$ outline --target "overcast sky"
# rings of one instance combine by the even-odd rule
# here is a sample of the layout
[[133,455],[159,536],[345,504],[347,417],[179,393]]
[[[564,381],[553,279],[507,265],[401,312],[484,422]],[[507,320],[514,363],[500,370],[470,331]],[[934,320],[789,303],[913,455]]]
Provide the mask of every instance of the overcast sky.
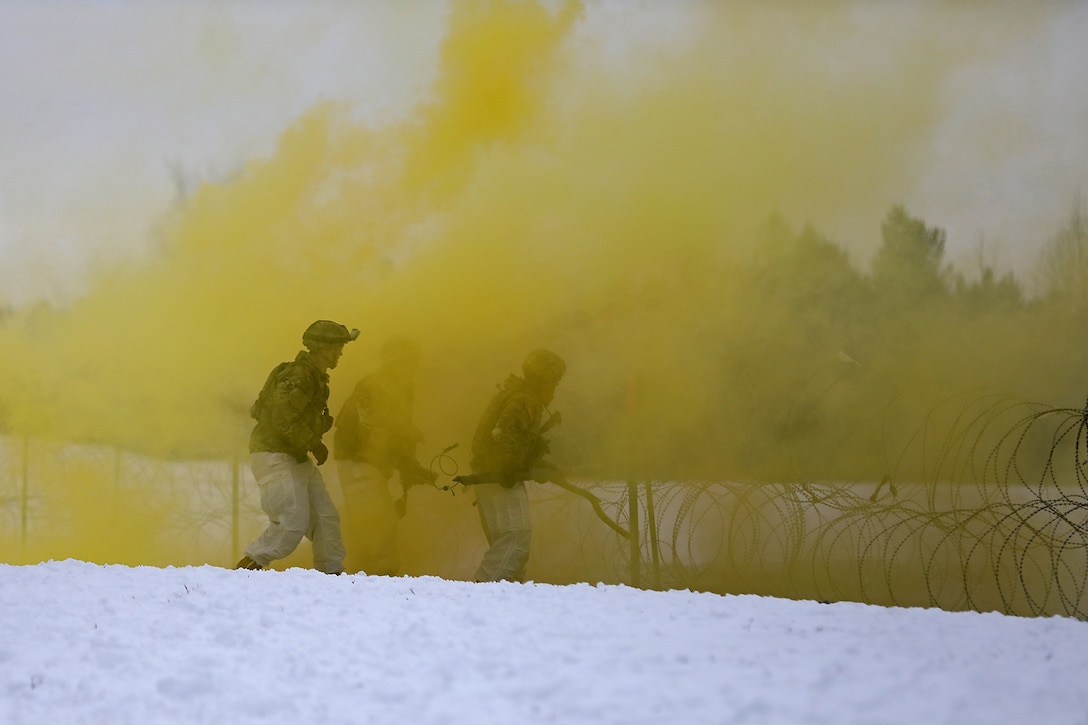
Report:
[[83,2],[38,3],[0,0],[0,181],[0,287],[0,299],[17,300],[64,293],[88,264],[111,262],[146,249],[150,227],[175,196],[177,173],[190,182],[227,175],[248,159],[272,153],[277,136],[314,103],[327,99],[354,102],[360,114],[375,119],[404,112],[433,76],[445,17],[441,3],[419,3]]
[[[70,296],[93,265],[108,265],[151,248],[152,227],[177,193],[177,178],[193,181],[224,176],[248,159],[271,153],[277,135],[321,98],[353,103],[360,115],[375,122],[405,114],[434,77],[446,15],[444,2],[166,2],[38,2],[0,0],[0,221],[0,305]],[[925,163],[933,170],[901,197],[913,212],[949,231],[949,258],[967,266],[983,240],[989,261],[1027,276],[1043,242],[1039,229],[1057,228],[1088,189],[1088,43],[1088,2],[1037,3],[1044,20],[1019,29],[1011,11],[1003,28],[1001,2],[976,32],[1000,34],[1000,52],[983,53],[978,61],[951,70],[946,81],[946,110]],[[587,19],[621,41],[657,32],[659,43],[678,42],[692,17],[690,3],[590,2]],[[899,2],[858,7],[900,8]]]

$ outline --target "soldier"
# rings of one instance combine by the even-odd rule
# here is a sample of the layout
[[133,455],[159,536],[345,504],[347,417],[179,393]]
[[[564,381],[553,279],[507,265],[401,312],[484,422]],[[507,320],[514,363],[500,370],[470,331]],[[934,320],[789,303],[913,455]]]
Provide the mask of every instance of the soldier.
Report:
[[[531,352],[522,363],[523,377],[510,375],[484,412],[473,437],[471,467],[480,480],[495,481],[475,485],[479,515],[489,547],[475,575],[476,581],[524,581],[530,551],[531,529],[528,498],[525,482],[533,468],[539,469],[552,465],[540,459],[547,453],[547,443],[541,435],[559,420],[546,410],[553,398],[556,387],[566,370],[566,363],[553,352],[541,349]],[[539,472],[533,478],[543,480]]]
[[413,422],[413,409],[415,377],[420,357],[419,347],[408,338],[394,337],[385,342],[380,352],[380,367],[360,380],[338,414],[334,439],[334,453],[344,500],[346,519],[345,537],[348,545],[348,572],[360,571],[374,575],[395,575],[400,572],[396,538],[399,518],[403,516],[406,497],[394,501],[389,485],[394,473],[398,474],[403,497],[410,486],[431,480],[429,474],[416,460],[416,447],[424,438]]
[[339,516],[318,468],[328,458],[328,449],[322,441],[322,435],[332,427],[333,419],[328,410],[329,378],[327,371],[336,367],[345,344],[356,339],[360,332],[329,320],[319,320],[310,325],[303,334],[303,344],[307,349],[298,353],[294,361],[281,363],[271,372],[250,412],[257,422],[250,437],[251,467],[260,491],[261,507],[270,520],[267,529],[245,549],[245,556],[236,564],[236,569],[261,569],[293,552],[304,536],[313,542],[314,567],[327,574],[343,573],[344,548],[341,540]]

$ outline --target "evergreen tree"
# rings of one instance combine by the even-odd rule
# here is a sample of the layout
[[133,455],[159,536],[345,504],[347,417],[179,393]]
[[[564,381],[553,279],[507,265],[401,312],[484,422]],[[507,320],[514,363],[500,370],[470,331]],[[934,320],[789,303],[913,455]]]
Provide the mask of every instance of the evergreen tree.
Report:
[[946,239],[945,231],[936,227],[929,227],[920,219],[910,216],[901,205],[896,205],[889,212],[881,227],[883,243],[874,260],[872,278],[878,292],[898,303],[910,303],[947,292],[942,265]]
[[1078,204],[1063,228],[1050,239],[1041,254],[1038,268],[1044,296],[1048,299],[1067,307],[1072,311],[1088,312],[1088,217],[1083,204]]

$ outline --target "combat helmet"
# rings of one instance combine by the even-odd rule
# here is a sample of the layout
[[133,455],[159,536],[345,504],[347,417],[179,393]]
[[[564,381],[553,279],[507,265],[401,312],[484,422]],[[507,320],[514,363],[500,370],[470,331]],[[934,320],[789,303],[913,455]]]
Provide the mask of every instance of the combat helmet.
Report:
[[534,378],[552,382],[558,382],[566,372],[566,363],[557,354],[546,349],[538,349],[529,353],[522,364],[522,369],[526,378]]
[[383,362],[393,365],[401,365],[418,363],[421,353],[420,346],[412,339],[405,336],[395,335],[385,340],[381,347],[379,355]]
[[308,348],[312,348],[316,345],[343,344],[356,340],[360,334],[358,329],[349,329],[344,325],[328,320],[318,320],[311,324],[305,331],[302,338],[303,344]]

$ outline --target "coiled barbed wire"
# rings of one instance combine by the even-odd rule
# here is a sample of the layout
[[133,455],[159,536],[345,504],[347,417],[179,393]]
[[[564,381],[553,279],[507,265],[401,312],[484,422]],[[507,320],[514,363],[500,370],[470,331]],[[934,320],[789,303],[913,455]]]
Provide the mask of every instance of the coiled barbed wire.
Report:
[[[1088,618],[1088,409],[1057,408],[995,396],[964,396],[935,407],[894,458],[883,481],[867,483],[805,480],[770,482],[667,480],[615,481],[580,478],[573,483],[589,492],[617,527],[605,526],[584,497],[550,484],[530,487],[537,522],[530,576],[540,581],[598,581],[631,583],[637,567],[643,574],[639,585],[730,593],[752,593],[827,601],[848,600],[875,604]],[[136,455],[111,455],[85,446],[34,446],[41,459],[32,462],[28,486],[21,466],[8,465],[0,489],[4,519],[13,530],[20,496],[31,496],[30,538],[51,525],[50,495],[37,484],[38,477],[68,481],[97,466],[118,491],[137,488],[171,496],[172,523],[165,525],[179,545],[199,543],[202,552],[226,548],[251,534],[260,521],[254,487],[245,468],[221,462],[162,462]],[[437,481],[457,471],[447,448],[430,462],[436,490],[449,490]],[[617,533],[631,529],[631,503],[638,509],[636,562],[629,539]],[[449,507],[461,506],[464,497],[442,498]],[[243,532],[231,532],[231,515]]]
[[[655,510],[653,526],[640,520],[641,566],[649,565],[652,542],[662,551],[660,585],[723,592],[749,592],[827,600],[846,599],[876,604],[1003,612],[1021,615],[1063,615],[1088,619],[1088,488],[1088,409],[1051,407],[993,396],[953,400],[931,413],[902,450],[891,473],[877,484],[804,481],[777,483],[655,480],[641,483],[642,498],[652,489]],[[630,486],[625,481],[593,484],[616,518],[625,521]],[[628,543],[616,537],[597,553],[610,561],[612,577],[624,581],[631,563]]]

